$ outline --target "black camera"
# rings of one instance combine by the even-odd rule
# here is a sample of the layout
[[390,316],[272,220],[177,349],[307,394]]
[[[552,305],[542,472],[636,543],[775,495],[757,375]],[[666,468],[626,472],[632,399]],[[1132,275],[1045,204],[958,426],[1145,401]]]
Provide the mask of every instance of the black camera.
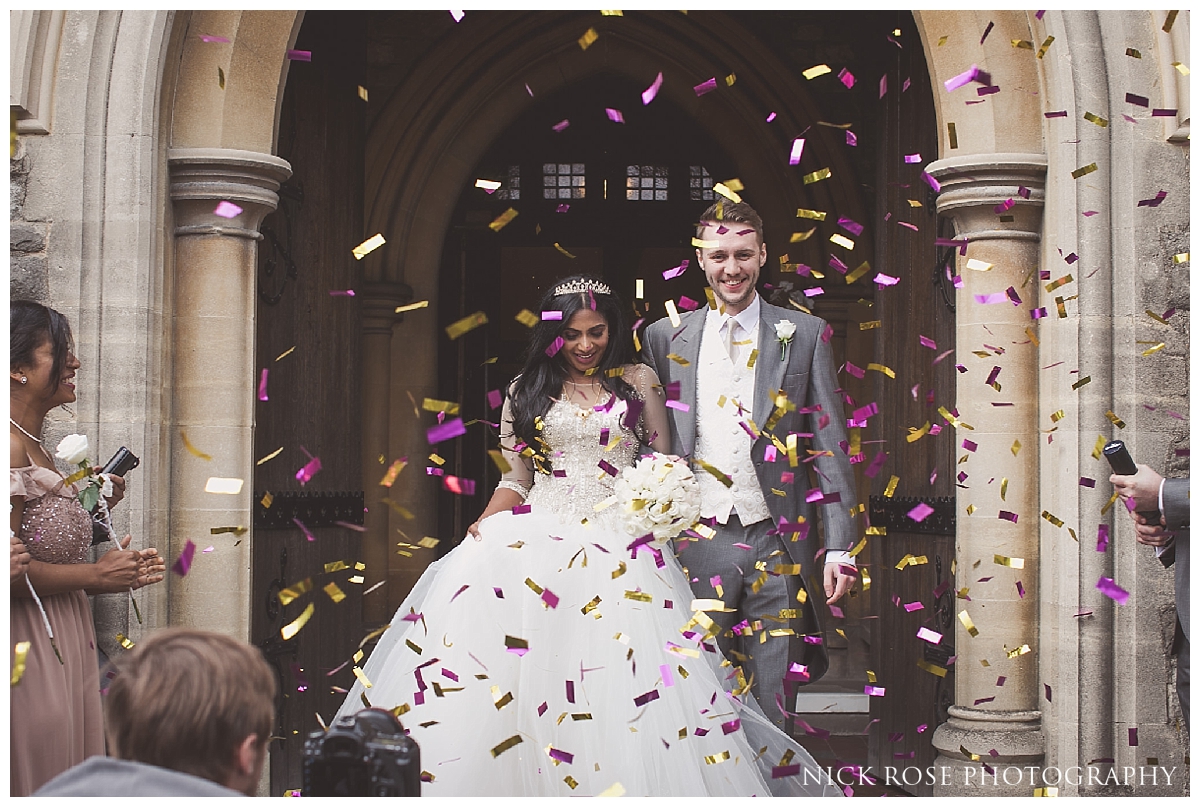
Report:
[[313,731],[306,740],[302,765],[302,796],[390,796],[415,797],[420,795],[420,759],[418,746],[405,732],[399,720],[391,712],[377,708],[367,708],[355,714],[341,717],[326,731]]

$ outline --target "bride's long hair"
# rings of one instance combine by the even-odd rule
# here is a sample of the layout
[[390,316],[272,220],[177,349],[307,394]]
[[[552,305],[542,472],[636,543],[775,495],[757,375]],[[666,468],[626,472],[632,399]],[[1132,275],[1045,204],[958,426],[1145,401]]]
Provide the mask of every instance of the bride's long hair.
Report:
[[[552,403],[560,397],[562,388],[568,377],[565,358],[560,351],[551,356],[546,353],[577,312],[591,307],[607,321],[609,339],[605,352],[598,363],[597,379],[608,392],[625,402],[635,397],[633,387],[619,375],[610,375],[608,371],[630,363],[633,357],[632,337],[624,316],[621,302],[615,294],[597,292],[595,286],[609,288],[595,277],[577,275],[557,281],[549,288],[539,304],[539,311],[562,311],[562,320],[540,320],[533,329],[526,350],[522,372],[514,381],[510,389],[513,432],[518,441],[531,447],[541,460],[535,464],[542,470],[550,472],[551,459],[535,423],[548,412]],[[592,290],[556,295],[554,290],[571,284],[592,286]]]

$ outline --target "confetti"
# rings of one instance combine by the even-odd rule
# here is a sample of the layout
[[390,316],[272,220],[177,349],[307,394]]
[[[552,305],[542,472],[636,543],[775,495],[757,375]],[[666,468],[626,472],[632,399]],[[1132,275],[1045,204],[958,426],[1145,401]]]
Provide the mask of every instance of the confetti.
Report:
[[934,512],[934,508],[923,502],[922,502],[907,513],[907,516],[914,521],[920,523],[931,514]]
[[[797,165],[800,161],[804,150],[805,142],[805,138],[795,138],[792,143],[791,150],[788,161],[790,165]],[[821,214],[822,221],[825,214]],[[801,215],[798,211],[797,216]]]
[[648,105],[657,95],[661,87],[663,79],[663,75],[660,71],[653,83],[645,90],[641,94],[643,105]]
[[360,260],[387,242],[381,234],[376,234],[352,249],[352,252],[356,260]]
[[317,457],[312,457],[309,461],[296,472],[295,477],[302,486],[312,479],[314,475],[322,469],[321,460]]
[[427,429],[427,443],[434,444],[466,434],[466,430],[461,418],[455,418]]
[[819,170],[803,176],[803,182],[805,185],[812,184],[832,176],[831,172],[829,168],[823,168]]
[[294,61],[298,61],[311,62],[311,51],[291,49],[287,51],[287,58]]
[[243,213],[243,208],[229,201],[221,201],[214,210],[213,213],[221,218],[232,219]]
[[1071,172],[1071,176],[1076,179],[1096,171],[1098,168],[1097,164],[1093,162]]
[[519,214],[518,211],[511,207],[495,219],[487,226],[495,232],[498,232],[508,224]]
[[212,493],[234,495],[239,494],[243,485],[243,480],[239,478],[228,478],[210,477],[207,481],[205,487],[205,492]]
[[482,311],[478,311],[473,314],[458,320],[445,328],[450,339],[454,340],[476,328],[488,323],[488,319],[486,313]]
[[181,428],[180,433],[185,448],[193,455],[203,460],[210,461],[213,457],[201,451],[191,444],[187,437],[186,432]]
[[625,122],[623,115],[620,111],[614,108],[606,108],[605,110],[607,118],[612,122],[624,124]]
[[715,77],[713,77],[693,87],[694,92],[697,97],[700,97],[716,89],[717,85]]
[[973,637],[978,636],[978,630],[966,610],[964,610],[958,613],[958,618],[968,632]]
[[1115,583],[1113,579],[1106,577],[1100,577],[1096,585],[1097,589],[1120,605],[1125,605],[1129,598],[1129,593],[1121,587]]

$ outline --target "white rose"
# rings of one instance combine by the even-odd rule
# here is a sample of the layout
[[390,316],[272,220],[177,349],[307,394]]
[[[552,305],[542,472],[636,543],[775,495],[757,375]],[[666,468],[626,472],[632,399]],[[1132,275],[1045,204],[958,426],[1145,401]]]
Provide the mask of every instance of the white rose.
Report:
[[788,341],[793,337],[796,329],[796,324],[790,320],[783,320],[775,324],[777,338],[781,341]]
[[57,446],[55,456],[69,465],[76,465],[86,459],[88,451],[88,441],[86,436],[78,434],[73,434],[65,437]]

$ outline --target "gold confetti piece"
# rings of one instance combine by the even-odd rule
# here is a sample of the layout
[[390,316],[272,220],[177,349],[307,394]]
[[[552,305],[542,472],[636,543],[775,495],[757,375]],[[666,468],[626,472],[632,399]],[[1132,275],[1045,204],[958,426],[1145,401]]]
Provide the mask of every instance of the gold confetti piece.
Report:
[[1033,42],[1027,40],[1013,39],[1011,42],[1011,46],[1015,48],[1027,49],[1032,51],[1034,48]]
[[349,568],[345,561],[339,560],[324,564],[324,573],[331,573]]
[[703,240],[692,237],[691,242],[692,246],[699,249],[713,249],[719,246],[719,242],[707,240]]
[[756,363],[759,353],[758,349],[753,349],[747,361],[747,368],[753,369]]
[[889,499],[893,497],[900,479],[899,476],[891,476],[884,492],[884,497]]
[[1011,558],[1003,555],[995,554],[994,557],[994,563],[1016,569],[1024,569],[1024,558]]
[[428,300],[424,300],[417,302],[401,306],[394,308],[394,313],[402,313],[414,310],[426,308],[430,305]]
[[1098,170],[1097,163],[1093,162],[1071,172],[1071,176],[1076,179]]
[[624,795],[626,791],[618,781],[605,790],[597,795],[599,797],[620,797]]
[[493,700],[495,708],[499,711],[505,706],[513,701],[513,696],[511,691],[501,695],[499,686],[491,686],[490,690]]
[[1034,788],[1033,793],[1033,797],[1058,797],[1059,793],[1059,787],[1046,786],[1048,787],[1042,787]]
[[1102,450],[1107,442],[1107,438],[1101,434],[1097,438],[1090,456],[1098,460],[1102,457]]
[[850,557],[855,557],[867,546],[867,540],[865,535],[849,552]]
[[1008,485],[1008,481],[1007,477],[1002,478],[1000,489],[1001,500],[1006,500],[1006,496]]
[[1056,527],[1060,528],[1064,526],[1064,522],[1056,517],[1047,510],[1043,510],[1040,516]]
[[958,428],[965,428],[969,430],[974,430],[974,427],[952,415],[944,406],[940,406],[938,410],[939,414],[952,425]]
[[1042,59],[1048,50],[1055,38],[1052,36],[1048,36],[1043,42],[1036,54],[1037,59]]
[[978,630],[974,624],[966,610],[964,609],[963,611],[959,612],[958,617],[960,621],[971,636],[974,637],[978,636]]
[[184,430],[180,428],[180,434],[185,447],[191,454],[203,460],[209,461],[212,460],[212,456],[201,451],[191,444]]
[[135,644],[122,633],[118,632],[115,636],[115,638],[119,644],[127,650],[131,650],[134,648]]
[[1170,33],[1178,14],[1178,10],[1172,10],[1168,12],[1161,30],[1165,33]]
[[831,172],[829,168],[824,168],[803,176],[803,183],[806,185],[815,183],[831,176]]
[[522,309],[515,317],[516,320],[527,327],[532,328],[536,326],[540,321],[539,317],[535,314],[527,309]]
[[712,475],[726,487],[730,488],[733,483],[732,478],[714,466],[699,458],[695,458],[695,462],[705,471]]
[[1008,659],[1012,659],[1031,652],[1031,649],[1028,644],[1024,644],[1010,652],[1005,645],[1005,651]]
[[518,215],[518,211],[510,207],[488,225],[493,231],[498,232],[508,224]]
[[1108,120],[1105,119],[1090,112],[1085,112],[1083,117],[1086,120],[1093,123],[1102,128],[1106,128],[1108,125]]
[[855,246],[855,242],[848,238],[837,233],[835,233],[828,238],[830,242],[849,250],[853,250]]
[[869,370],[873,370],[882,373],[890,378],[894,379],[896,376],[893,370],[885,365],[874,363],[868,363],[867,368]]
[[1119,428],[1123,429],[1126,424],[1114,413],[1110,410],[1106,411],[1106,416],[1113,424]]
[[256,463],[257,466],[260,466],[272,459],[276,457],[283,451],[282,445],[280,448],[258,460]]
[[311,590],[312,586],[312,581],[310,577],[298,583],[280,591],[277,596],[281,604],[285,606],[289,604],[303,594]]
[[673,327],[679,327],[681,322],[676,306],[673,300],[666,300],[664,305],[671,323]]
[[801,218],[805,218],[820,221],[826,221],[827,212],[819,211],[801,208],[797,210],[796,217]]
[[667,355],[668,359],[675,362],[684,367],[688,366],[692,363],[678,354],[671,353]]
[[989,263],[974,258],[970,258],[966,263],[966,267],[973,270],[983,272],[989,271],[993,268],[993,264]]
[[1165,343],[1160,342],[1140,353],[1144,357],[1149,356],[1165,347]]
[[972,515],[976,509],[973,504],[969,504],[966,509],[968,516]]
[[361,260],[363,257],[377,249],[386,242],[384,238],[381,234],[376,234],[352,249],[352,252],[356,260]]
[[726,183],[718,182],[713,185],[712,191],[725,197],[736,203],[740,203],[742,201],[740,196]]
[[569,775],[562,780],[567,784],[569,788],[573,790],[577,788],[578,782],[571,776]]
[[491,754],[494,758],[508,750],[523,742],[523,738],[518,734],[508,738],[491,749]]
[[630,591],[628,590],[624,592],[624,598],[631,600],[648,603],[653,601],[653,597],[648,593],[637,591]]
[[363,685],[364,689],[369,689],[373,687],[373,685],[365,674],[362,669],[356,665],[352,667],[352,671],[355,676]]
[[869,262],[864,260],[857,268],[850,272],[844,277],[848,285],[853,283],[872,269]]
[[323,589],[334,603],[338,603],[347,598],[343,591],[339,588],[335,582],[330,582]]
[[939,47],[945,44],[945,42],[949,39],[948,35],[944,35],[939,38],[938,44],[938,48]]
[[948,672],[948,669],[926,661],[923,659],[918,659],[915,664],[921,669],[942,678],[944,678]]
[[863,331],[880,328],[882,324],[881,319],[859,323],[859,327],[860,331]]
[[1072,390],[1077,390],[1091,381],[1090,376],[1086,376],[1075,383],[1071,386]]
[[1172,257],[1172,261],[1176,264],[1179,264],[1190,261],[1190,252],[1184,252],[1176,254]]
[[487,452],[502,475],[509,473],[511,469],[511,465],[505,458],[500,450],[494,449]]
[[715,755],[709,755],[704,757],[706,764],[710,765],[719,764],[730,759],[730,754],[727,750]]
[[1014,440],[1014,442],[1010,449],[1013,455],[1017,456],[1021,448],[1021,444],[1019,440]]
[[406,459],[396,459],[389,468],[380,482],[380,486],[391,487],[395,481],[398,475],[406,465]]
[[804,241],[811,237],[816,231],[815,227],[807,231],[792,233],[790,237],[790,243],[799,243]]
[[[958,149],[958,141],[956,129],[956,124],[953,122],[947,122],[947,129],[950,149]],[[913,200],[909,200],[911,205]],[[919,203],[915,206],[920,206]]]
[[567,257],[574,259],[576,256],[572,254],[564,248],[557,242],[554,242],[554,247],[561,253]]
[[1152,310],[1146,309],[1145,312],[1147,315],[1156,321],[1164,325],[1169,325],[1169,323],[1163,318]]
[[1183,75],[1186,76],[1190,74],[1190,70],[1187,66],[1180,62],[1172,62],[1171,65],[1179,72]]
[[315,609],[313,604],[309,603],[303,612],[294,620],[280,629],[281,637],[285,642],[297,634],[305,625],[314,613]]
[[965,746],[960,745],[960,751],[963,755],[976,762],[981,761],[980,755],[971,752],[965,748]]
[[32,643],[28,641],[22,641],[15,644],[14,649],[14,656],[12,672],[10,682],[10,686],[15,686],[19,684],[25,672],[27,655]]
[[571,713],[571,717],[573,721],[593,720],[591,713]]
[[1040,346],[1040,343],[1038,339],[1031,326],[1027,326],[1025,329],[1025,333],[1029,338],[1035,347]]
[[273,497],[270,492],[265,493],[260,502],[265,509],[269,509],[273,501]]
[[445,328],[450,339],[454,340],[474,329],[487,323],[488,319],[486,313],[482,311],[478,311],[473,314],[458,320]]
[[243,483],[243,479],[233,478],[227,478],[211,477],[206,481],[205,492],[211,493],[235,495],[240,493]]
[[435,412],[444,412],[448,415],[455,415],[459,413],[460,408],[458,403],[427,398],[423,398],[422,407],[425,411]]
[[230,533],[239,536],[248,532],[248,528],[243,526],[229,526],[225,527],[220,527],[210,528],[210,534],[215,535]]
[[811,80],[822,75],[832,72],[830,67],[825,64],[819,64],[802,71],[802,74],[806,79]]

